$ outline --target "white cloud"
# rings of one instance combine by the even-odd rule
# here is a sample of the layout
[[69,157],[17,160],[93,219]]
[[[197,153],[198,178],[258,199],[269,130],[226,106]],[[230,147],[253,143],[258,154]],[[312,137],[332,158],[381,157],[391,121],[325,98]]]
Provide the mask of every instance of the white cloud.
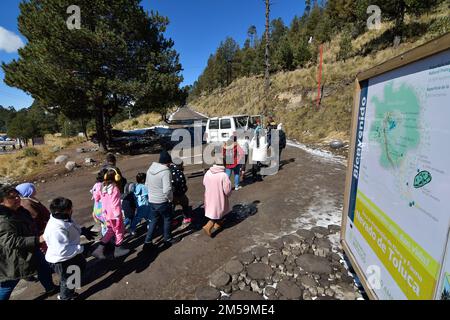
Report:
[[0,51],[3,50],[7,52],[8,53],[13,53],[17,51],[20,48],[24,46],[24,44],[20,37],[14,33],[0,26]]

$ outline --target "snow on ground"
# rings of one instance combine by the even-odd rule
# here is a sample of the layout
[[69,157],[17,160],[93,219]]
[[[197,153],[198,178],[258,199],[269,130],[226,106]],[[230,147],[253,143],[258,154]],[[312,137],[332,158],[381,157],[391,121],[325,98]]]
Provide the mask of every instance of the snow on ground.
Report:
[[346,166],[347,164],[347,160],[344,156],[335,155],[328,151],[319,149],[314,149],[307,146],[295,140],[288,140],[286,145],[293,147],[301,149],[309,153],[319,157],[324,160],[342,164],[342,165]]

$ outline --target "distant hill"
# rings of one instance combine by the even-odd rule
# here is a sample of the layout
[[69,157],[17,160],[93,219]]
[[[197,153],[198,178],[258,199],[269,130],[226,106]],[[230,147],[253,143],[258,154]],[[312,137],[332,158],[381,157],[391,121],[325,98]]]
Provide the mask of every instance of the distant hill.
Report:
[[227,86],[217,88],[209,92],[195,92],[189,98],[189,104],[193,109],[209,116],[232,114],[259,114],[265,109],[284,125],[289,138],[310,144],[322,144],[337,138],[348,141],[350,136],[350,127],[354,88],[354,83],[357,73],[379,64],[433,39],[450,31],[449,7],[445,2],[432,11],[418,17],[406,15],[405,19],[404,36],[402,42],[394,49],[392,41],[392,31],[395,26],[394,21],[384,22],[379,30],[374,30],[363,33],[351,41],[349,57],[345,61],[341,58],[344,32],[339,34],[329,41],[324,43],[323,84],[323,96],[319,110],[316,106],[318,65],[314,63],[292,71],[281,71],[271,75],[271,86],[266,107],[264,101],[263,75],[240,77]]

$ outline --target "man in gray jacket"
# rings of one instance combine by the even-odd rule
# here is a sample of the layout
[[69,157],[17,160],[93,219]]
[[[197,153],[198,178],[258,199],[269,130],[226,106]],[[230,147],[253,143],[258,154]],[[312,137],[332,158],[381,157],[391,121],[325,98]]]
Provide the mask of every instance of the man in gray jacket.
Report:
[[171,234],[172,202],[173,197],[171,179],[171,174],[169,166],[172,161],[170,154],[165,150],[160,153],[159,162],[153,162],[147,172],[146,181],[145,183],[148,189],[149,194],[150,216],[150,221],[149,226],[145,240],[144,248],[145,250],[153,248],[152,241],[154,229],[160,217],[162,218],[164,222],[163,233],[165,246],[169,246],[177,241],[171,238]]

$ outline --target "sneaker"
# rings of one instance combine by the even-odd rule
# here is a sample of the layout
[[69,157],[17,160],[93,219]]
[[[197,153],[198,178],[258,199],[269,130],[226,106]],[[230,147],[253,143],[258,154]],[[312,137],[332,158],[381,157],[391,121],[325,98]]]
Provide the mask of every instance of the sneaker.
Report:
[[126,255],[131,251],[128,249],[123,248],[123,246],[116,246],[114,250],[114,258],[115,258],[121,257]]
[[240,189],[242,189],[242,187],[240,186],[239,186],[235,187],[235,189],[236,191]]
[[60,295],[57,295],[57,300],[76,300],[79,296],[79,294],[75,292],[71,295],[71,296],[65,299],[62,299]]
[[192,222],[192,218],[184,218],[182,223],[184,224],[188,224]]
[[147,251],[146,252],[153,250],[155,247],[152,242],[148,242],[150,243],[144,243],[143,247],[143,251]]

